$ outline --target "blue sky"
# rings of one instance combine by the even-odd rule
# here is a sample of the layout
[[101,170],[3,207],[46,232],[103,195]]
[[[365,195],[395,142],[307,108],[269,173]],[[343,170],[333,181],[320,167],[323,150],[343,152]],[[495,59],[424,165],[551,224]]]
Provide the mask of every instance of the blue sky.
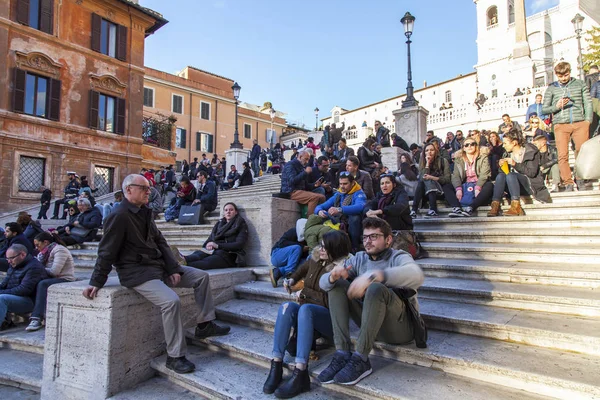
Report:
[[[472,0],[437,0],[411,1],[373,0],[369,2],[356,0],[302,0],[298,1],[266,0],[140,0],[140,4],[162,13],[170,22],[146,40],[145,64],[150,67],[172,73],[189,65],[236,80],[242,88],[240,100],[255,104],[271,101],[275,109],[288,113],[288,120],[304,122],[309,128],[314,126],[314,107],[321,109],[319,117],[325,117],[335,105],[350,109],[405,93],[407,75],[405,36],[399,19],[409,10],[416,18],[412,47],[413,86],[420,88],[425,80],[431,84],[471,72],[477,61],[476,41],[475,5]],[[559,0],[525,0],[528,15],[558,4]]]

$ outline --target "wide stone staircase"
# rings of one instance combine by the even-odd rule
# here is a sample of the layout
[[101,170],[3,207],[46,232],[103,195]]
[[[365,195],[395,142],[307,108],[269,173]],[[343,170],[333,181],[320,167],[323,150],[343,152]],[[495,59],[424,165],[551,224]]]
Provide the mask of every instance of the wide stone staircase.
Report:
[[[370,358],[375,372],[354,386],[320,385],[313,379],[313,390],[299,398],[342,399],[460,399],[591,399],[600,398],[600,385],[597,378],[600,361],[600,219],[596,212],[600,203],[600,191],[553,194],[554,204],[524,204],[527,216],[486,218],[488,208],[483,207],[471,218],[447,218],[448,208],[440,207],[441,217],[429,219],[421,217],[415,220],[415,227],[427,256],[417,261],[427,277],[419,292],[421,311],[430,329],[428,349],[417,349],[413,343],[400,347],[377,342]],[[164,355],[151,362],[158,376],[129,391],[118,394],[113,398],[194,398],[259,399],[273,397],[263,395],[261,389],[267,375],[272,346],[272,334],[279,304],[295,299],[280,288],[273,288],[268,280],[269,266],[245,268],[248,278],[233,286],[234,297],[217,305],[217,319],[233,327],[230,335],[200,340],[193,337],[193,330],[188,331],[189,359],[197,365],[196,373],[179,376],[164,367]],[[45,331],[25,333],[22,325],[0,334],[0,383],[40,391]],[[181,226],[159,220],[157,224],[169,242],[178,246],[185,252],[201,246],[219,216],[215,211],[202,226]],[[255,185],[219,193],[220,210],[226,202],[251,197],[269,196],[279,190],[279,176],[265,176]],[[94,264],[98,243],[87,243],[72,252],[75,257],[78,277],[88,279]],[[329,363],[333,348],[318,350],[319,360],[309,363],[313,378]],[[236,272],[210,271],[211,281]],[[357,336],[357,328],[353,327],[353,338]]]

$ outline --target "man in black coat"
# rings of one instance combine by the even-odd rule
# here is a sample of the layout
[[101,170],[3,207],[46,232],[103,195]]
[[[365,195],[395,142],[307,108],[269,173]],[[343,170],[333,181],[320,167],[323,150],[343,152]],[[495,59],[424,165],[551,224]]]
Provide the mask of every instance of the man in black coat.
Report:
[[8,249],[13,245],[17,244],[22,245],[26,248],[28,253],[33,253],[34,249],[31,243],[23,233],[23,227],[19,224],[15,222],[11,222],[6,224],[4,233],[5,239],[0,247],[0,271],[5,272],[9,269],[10,264],[8,260],[6,254]]
[[198,174],[198,187],[196,199],[193,201],[192,205],[200,205],[200,215],[199,224],[204,224],[204,214],[215,210],[218,202],[216,186],[213,180],[208,180],[207,172],[201,171]]
[[34,306],[34,299],[36,292],[36,286],[39,281],[47,277],[44,266],[35,258],[31,255],[25,246],[18,244],[14,244],[7,249],[6,254],[10,267],[6,276],[0,284],[0,331],[9,328],[13,322],[6,319],[7,313],[12,312],[20,314],[32,313]]
[[59,200],[55,201],[53,216],[51,219],[59,219],[58,215],[60,206],[62,203],[63,207],[63,213],[61,219],[67,219],[67,203],[77,197],[80,188],[80,184],[76,177],[76,173],[72,171],[67,171],[69,181],[64,190],[64,198]]
[[260,166],[260,162],[261,148],[256,139],[253,140],[253,145],[250,156],[251,164],[252,169],[254,173],[254,175],[257,179],[259,176]]
[[186,359],[186,338],[181,316],[181,305],[179,297],[170,287],[178,287],[193,288],[196,303],[198,307],[198,323],[194,335],[199,338],[227,334],[231,328],[218,326],[214,321],[216,318],[208,272],[190,267],[180,266],[174,257],[166,241],[154,222],[151,209],[146,206],[150,190],[149,182],[141,175],[131,174],[125,178],[122,185],[125,198],[108,217],[104,226],[104,235],[99,245],[97,261],[89,285],[82,293],[86,298],[93,300],[104,285],[114,264],[117,271],[121,285],[135,290],[161,310],[168,355],[166,366],[178,373],[188,373],[194,371],[195,365]]

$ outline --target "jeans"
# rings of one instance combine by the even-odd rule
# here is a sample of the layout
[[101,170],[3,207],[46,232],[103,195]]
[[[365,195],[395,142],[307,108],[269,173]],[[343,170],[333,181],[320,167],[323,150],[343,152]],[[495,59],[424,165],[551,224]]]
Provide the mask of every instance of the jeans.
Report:
[[521,191],[531,195],[533,194],[528,177],[517,172],[510,172],[507,176],[503,171],[499,171],[495,182],[492,200],[495,201],[501,201],[506,187],[512,200],[520,200]]
[[0,294],[0,323],[5,320],[7,313],[11,312],[19,314],[24,314],[29,313],[33,310],[34,306],[33,300],[29,297],[12,295],[6,294]]
[[105,221],[108,216],[112,211],[113,207],[110,203],[108,203],[103,205],[102,215],[103,217],[103,222]]
[[298,245],[293,245],[282,248],[277,248],[272,250],[271,257],[271,262],[274,267],[278,268],[282,276],[286,276],[291,273],[295,271],[299,264],[302,253],[302,246]]
[[217,253],[210,255],[201,251],[197,251],[184,257],[188,266],[203,270],[218,269],[231,268],[236,266],[235,261],[236,258],[234,253],[230,253],[221,251]]
[[356,346],[356,351],[364,356],[368,356],[376,340],[391,344],[404,344],[413,341],[413,328],[402,301],[391,289],[380,283],[372,283],[368,288],[363,299],[348,299],[347,292],[350,282],[340,279],[328,294],[330,312],[334,335],[335,349],[347,352],[351,350],[351,341],[349,325],[350,317],[361,328]]
[[252,159],[251,162],[252,169],[254,173],[254,177],[257,178],[259,177],[260,165],[260,159],[258,158],[254,158],[256,159]]
[[349,215],[348,218],[348,232],[352,244],[352,248],[356,251],[361,248],[362,226],[362,215]]
[[322,187],[318,187],[314,189],[313,188],[312,193],[320,194],[324,196],[326,196],[326,192],[324,188]]
[[46,310],[46,308],[48,287],[54,284],[68,282],[68,280],[61,278],[48,278],[50,279],[45,279],[39,282],[36,289],[35,305],[31,317],[35,318],[44,319]]
[[[491,181],[487,181],[483,186],[480,191],[479,195],[474,198],[472,204],[469,206],[474,210],[481,206],[489,204],[490,200],[492,196],[494,186]],[[447,191],[444,186],[444,191],[447,202],[453,207],[459,207],[463,208],[467,206],[461,206],[456,196],[455,191]],[[456,206],[452,204],[459,204]]]
[[49,210],[50,206],[49,204],[43,204],[45,205],[41,205],[41,206],[37,219],[47,219],[47,211]]
[[300,363],[307,364],[312,346],[314,331],[318,331],[323,336],[329,338],[333,338],[333,332],[329,310],[322,306],[311,304],[300,305],[294,302],[287,302],[280,306],[275,326],[274,334],[273,357],[283,359],[285,349],[289,341],[291,329],[294,327],[297,333],[297,342],[296,363]]

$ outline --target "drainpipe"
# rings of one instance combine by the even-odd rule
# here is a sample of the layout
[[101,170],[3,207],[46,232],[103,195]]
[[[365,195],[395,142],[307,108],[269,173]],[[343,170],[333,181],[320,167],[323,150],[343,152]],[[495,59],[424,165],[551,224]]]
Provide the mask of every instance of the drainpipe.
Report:
[[188,163],[192,162],[192,142],[193,144],[192,135],[193,130],[192,127],[192,116],[193,118],[192,111],[193,113],[192,106],[192,93],[190,92],[189,110],[190,110],[189,122],[190,130],[189,150]]
[[215,100],[215,104],[214,121],[214,126],[213,145],[213,155],[218,152],[217,151],[217,139],[218,133],[217,135],[218,107],[218,100]]

